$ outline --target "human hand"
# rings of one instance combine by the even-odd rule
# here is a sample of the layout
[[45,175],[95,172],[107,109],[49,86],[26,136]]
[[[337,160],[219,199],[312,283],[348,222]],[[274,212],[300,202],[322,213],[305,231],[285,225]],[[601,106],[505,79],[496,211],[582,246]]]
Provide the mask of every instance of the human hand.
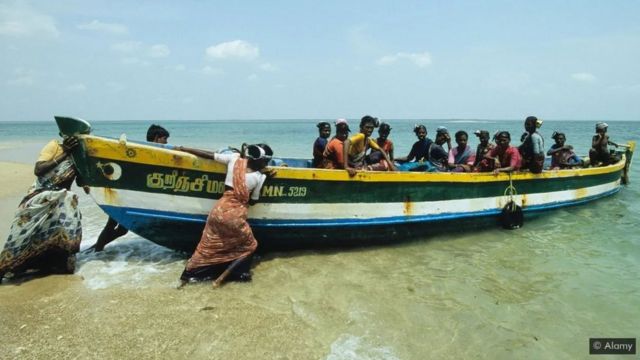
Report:
[[83,190],[87,195],[90,194],[90,187],[86,185],[85,185],[81,187],[83,188]]
[[268,168],[266,167],[262,169],[261,172],[262,173],[268,177],[266,178],[273,178],[276,174],[277,176],[277,171],[274,169]]
[[356,175],[357,171],[354,169],[349,167],[347,168],[346,169],[350,177],[352,177]]
[[79,143],[78,139],[74,136],[70,136],[64,138],[62,146],[64,152],[67,153],[74,149]]

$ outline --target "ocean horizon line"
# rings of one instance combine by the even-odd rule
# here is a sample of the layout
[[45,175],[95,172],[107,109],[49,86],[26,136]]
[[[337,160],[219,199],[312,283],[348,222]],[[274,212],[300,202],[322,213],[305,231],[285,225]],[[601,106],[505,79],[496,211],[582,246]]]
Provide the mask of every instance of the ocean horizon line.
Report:
[[[215,122],[293,122],[334,121],[338,118],[280,118],[242,119],[238,118],[224,119],[94,119],[86,121],[97,123],[116,122]],[[485,118],[393,118],[377,117],[382,121],[435,121],[480,123],[485,122],[501,122],[524,121],[524,119],[507,119],[503,118],[499,119]],[[635,120],[627,119],[568,119],[542,118],[542,120],[553,122],[559,121],[582,122],[596,122],[600,121],[611,122],[638,122],[640,119]],[[0,123],[8,124],[9,123],[48,123],[55,119],[49,120],[8,120],[0,119]],[[359,118],[347,118],[348,120],[359,121]],[[80,119],[87,120],[85,119],[80,117]]]

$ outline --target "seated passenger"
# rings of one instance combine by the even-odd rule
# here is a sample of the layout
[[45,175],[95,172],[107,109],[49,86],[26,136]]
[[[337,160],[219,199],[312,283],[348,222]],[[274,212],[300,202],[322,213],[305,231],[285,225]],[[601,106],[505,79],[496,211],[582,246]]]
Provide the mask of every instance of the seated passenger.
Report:
[[593,166],[605,166],[616,162],[618,159],[614,158],[609,151],[608,145],[612,145],[617,147],[619,145],[609,140],[607,133],[608,124],[599,121],[596,125],[596,135],[592,139],[592,146],[589,152],[590,164]]
[[336,131],[336,136],[331,139],[324,151],[323,156],[323,167],[326,169],[345,169],[344,163],[343,152],[344,141],[347,139],[350,129],[346,120],[347,119],[337,119],[335,123]]
[[354,176],[357,169],[367,169],[365,158],[367,152],[370,148],[373,149],[380,150],[384,158],[390,165],[390,170],[395,170],[395,167],[391,163],[386,152],[382,151],[376,142],[370,138],[371,135],[378,122],[377,118],[367,115],[361,119],[360,126],[360,133],[347,138],[344,143],[344,147],[343,156],[345,160],[345,168],[348,172],[350,176]]
[[477,130],[473,133],[479,138],[480,143],[477,147],[474,161],[473,165],[475,169],[479,164],[490,151],[495,148],[495,144],[490,142],[490,133],[486,130]]
[[319,135],[315,141],[313,147],[313,156],[312,167],[317,168],[323,167],[322,160],[323,162],[323,153],[328,143],[328,139],[331,133],[331,128],[329,123],[322,121],[317,124]]
[[510,172],[519,170],[521,166],[521,161],[520,154],[517,148],[510,145],[510,134],[506,131],[499,131],[496,136],[496,147],[488,153],[482,161],[481,160],[476,171],[485,172],[489,172],[493,171],[496,175],[500,172]]
[[519,149],[522,159],[522,169],[529,169],[531,173],[541,173],[543,168],[545,155],[544,150],[544,142],[542,136],[537,132],[537,128],[541,127],[542,121],[537,119],[535,116],[530,116],[525,119],[524,124],[526,132],[523,136],[524,139]]
[[388,137],[392,128],[391,128],[389,124],[383,122],[380,126],[378,132],[379,136],[376,140],[376,142],[381,149],[386,152],[388,156],[391,163],[387,162],[384,158],[380,150],[372,150],[370,154],[367,157],[367,164],[369,164],[370,170],[382,171],[386,171],[390,169],[390,165],[393,161],[393,154],[394,148],[393,143]]
[[468,134],[464,131],[461,130],[455,133],[455,139],[457,147],[452,148],[449,152],[448,161],[448,165],[452,172],[468,172],[472,171],[473,166],[475,159],[475,155],[467,144],[468,138]]
[[570,145],[565,145],[566,138],[564,133],[560,132],[553,132],[552,137],[555,141],[547,153],[547,155],[551,156],[551,170],[572,168],[573,167],[582,165],[582,160],[573,151],[573,147]]
[[397,168],[402,171],[424,171],[431,167],[430,163],[428,163],[429,158],[429,154],[433,141],[427,137],[427,130],[425,126],[421,124],[420,125],[416,124],[413,130],[418,139],[413,145],[408,155],[403,157],[396,158],[395,161],[400,164]]
[[450,138],[447,128],[440,126],[442,127],[438,127],[436,136],[435,141],[431,148],[429,152],[429,160],[434,168],[430,171],[435,171],[444,172],[448,171],[448,153],[443,146],[445,143],[450,144]]

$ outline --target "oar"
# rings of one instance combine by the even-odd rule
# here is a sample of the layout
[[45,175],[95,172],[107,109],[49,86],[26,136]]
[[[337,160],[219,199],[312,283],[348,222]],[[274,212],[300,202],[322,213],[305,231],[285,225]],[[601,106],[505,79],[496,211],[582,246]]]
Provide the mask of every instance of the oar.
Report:
[[224,281],[233,270],[236,267],[250,256],[251,255],[247,255],[247,256],[242,257],[235,260],[231,262],[231,263],[227,268],[212,284],[213,288],[217,288],[221,286],[222,282]]

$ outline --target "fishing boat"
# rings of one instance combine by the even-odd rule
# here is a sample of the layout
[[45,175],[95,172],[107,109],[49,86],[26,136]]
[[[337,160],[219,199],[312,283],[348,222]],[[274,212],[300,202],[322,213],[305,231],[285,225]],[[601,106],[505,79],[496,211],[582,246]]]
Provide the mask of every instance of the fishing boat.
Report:
[[[311,169],[307,159],[274,158],[271,163],[276,175],[267,179],[261,191],[260,201],[249,209],[249,221],[259,244],[299,246],[327,243],[371,243],[379,240],[392,241],[428,234],[433,223],[457,222],[463,219],[497,218],[509,205],[527,214],[590,202],[619,192],[627,179],[636,142],[630,142],[620,148],[620,161],[609,166],[547,171],[535,175],[529,172],[501,173],[442,173],[361,171],[351,178],[345,170]],[[62,136],[78,136],[81,144],[71,153],[80,177],[91,189],[90,195],[104,212],[131,231],[160,245],[176,250],[191,251],[199,240],[208,212],[224,191],[225,165],[175,150],[173,146],[105,137],[88,134],[91,125],[84,120],[68,117],[55,117]]]

